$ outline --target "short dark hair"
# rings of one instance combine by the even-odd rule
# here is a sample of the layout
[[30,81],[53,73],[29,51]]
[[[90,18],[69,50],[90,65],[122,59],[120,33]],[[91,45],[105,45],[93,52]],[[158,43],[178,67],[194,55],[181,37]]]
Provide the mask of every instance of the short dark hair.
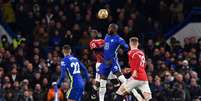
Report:
[[137,42],[140,40],[136,37],[132,37],[131,36],[130,41],[135,42],[133,41]]
[[65,44],[62,48],[62,49],[67,51],[70,50],[71,50],[71,46],[67,44]]
[[118,25],[114,23],[112,23],[108,26],[113,28],[117,30],[118,30]]
[[135,44],[139,43],[139,39],[136,37],[132,37],[128,40],[131,42],[135,45]]

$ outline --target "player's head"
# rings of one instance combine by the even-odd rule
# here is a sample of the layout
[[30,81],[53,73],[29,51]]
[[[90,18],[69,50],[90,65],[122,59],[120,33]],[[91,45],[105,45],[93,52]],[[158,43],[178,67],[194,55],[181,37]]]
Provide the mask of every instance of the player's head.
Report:
[[129,44],[131,48],[138,48],[139,44],[139,39],[136,37],[131,37],[129,40]]
[[62,48],[62,51],[64,55],[64,56],[72,54],[71,53],[71,49],[70,45],[66,45],[68,44],[64,45]]
[[109,25],[108,30],[108,34],[116,34],[118,30],[118,25],[113,23]]

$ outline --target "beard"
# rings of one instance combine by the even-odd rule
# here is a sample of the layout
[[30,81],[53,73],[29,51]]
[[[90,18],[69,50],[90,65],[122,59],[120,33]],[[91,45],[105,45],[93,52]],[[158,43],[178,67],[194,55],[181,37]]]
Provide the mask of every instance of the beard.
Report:
[[109,31],[108,32],[109,35],[113,35],[115,32],[111,30]]

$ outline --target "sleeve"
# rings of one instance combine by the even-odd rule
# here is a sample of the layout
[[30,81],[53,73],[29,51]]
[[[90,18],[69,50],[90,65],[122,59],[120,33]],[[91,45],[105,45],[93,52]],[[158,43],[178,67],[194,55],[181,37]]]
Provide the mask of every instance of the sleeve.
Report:
[[130,59],[131,65],[131,71],[133,72],[135,69],[137,71],[139,68],[140,60],[138,55],[134,53],[135,54],[131,54],[130,57],[131,61]]
[[83,72],[83,74],[87,81],[89,80],[89,75],[88,71],[84,65],[84,64],[79,61],[80,67],[80,68]]
[[66,70],[65,69],[66,65],[63,59],[61,62],[60,68],[61,66],[61,73],[60,78],[57,83],[57,86],[60,86],[63,80],[65,79],[66,75]]
[[95,49],[93,50],[99,49],[103,49],[104,45],[104,40],[102,39],[98,39],[96,40],[92,40],[90,43],[90,49]]
[[129,47],[128,45],[123,38],[119,37],[118,41],[119,39],[119,43],[122,47],[123,45],[126,51],[127,49],[128,51]]
[[93,49],[97,47],[95,42],[96,41],[92,40],[89,45],[91,50],[92,49]]

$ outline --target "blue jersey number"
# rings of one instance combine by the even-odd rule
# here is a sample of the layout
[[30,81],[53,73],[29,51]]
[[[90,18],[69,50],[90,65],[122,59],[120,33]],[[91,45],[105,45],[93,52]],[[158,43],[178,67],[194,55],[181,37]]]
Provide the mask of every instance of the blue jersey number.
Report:
[[80,73],[80,66],[78,62],[73,62],[69,65],[73,68],[74,68],[73,74],[77,74]]
[[107,43],[109,42],[105,43],[104,49],[107,50],[109,49],[109,43]]

